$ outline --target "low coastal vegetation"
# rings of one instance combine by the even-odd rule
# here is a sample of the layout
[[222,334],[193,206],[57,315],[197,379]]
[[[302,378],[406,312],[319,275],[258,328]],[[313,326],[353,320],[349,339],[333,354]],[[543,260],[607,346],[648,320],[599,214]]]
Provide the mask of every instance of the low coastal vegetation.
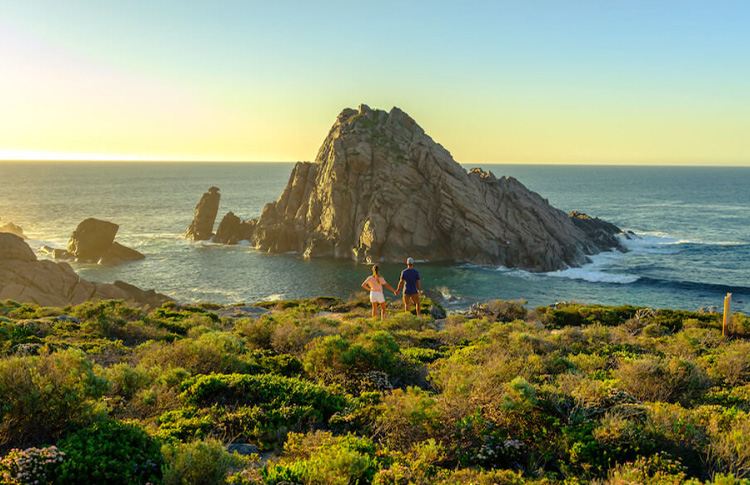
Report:
[[371,320],[368,301],[321,298],[230,307],[206,304],[183,306],[171,303],[148,312],[117,301],[97,301],[60,309],[5,301],[0,303],[0,483],[329,484],[691,484],[750,484],[750,317],[735,313],[727,336],[722,334],[721,314],[568,303],[528,310],[521,302],[491,302],[441,319],[407,314],[394,305],[385,320]]

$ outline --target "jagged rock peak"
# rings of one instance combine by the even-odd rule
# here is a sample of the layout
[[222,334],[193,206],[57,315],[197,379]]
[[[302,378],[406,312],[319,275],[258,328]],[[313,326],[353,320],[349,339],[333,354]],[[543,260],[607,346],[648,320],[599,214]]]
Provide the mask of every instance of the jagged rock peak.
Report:
[[298,162],[293,169],[286,187],[277,201],[267,204],[250,237],[257,248],[273,252],[297,251],[308,257],[329,256],[367,261],[401,261],[408,255],[425,260],[443,260],[518,267],[534,271],[551,271],[589,262],[587,255],[611,249],[610,239],[604,245],[601,237],[591,237],[563,212],[549,205],[547,201],[512,177],[497,177],[480,169],[465,170],[406,113],[396,107],[387,112],[361,105],[358,110],[346,109],[340,113],[320,149],[314,163]]

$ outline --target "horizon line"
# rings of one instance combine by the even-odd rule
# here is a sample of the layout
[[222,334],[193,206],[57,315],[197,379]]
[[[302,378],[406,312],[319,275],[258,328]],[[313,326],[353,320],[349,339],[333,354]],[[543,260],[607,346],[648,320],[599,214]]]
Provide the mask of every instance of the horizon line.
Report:
[[[463,162],[455,161],[461,165],[523,165],[546,166],[602,166],[625,167],[704,167],[727,168],[737,167],[742,168],[750,168],[750,162],[730,163],[726,162],[710,163],[691,163],[669,162],[646,163],[630,162]],[[243,160],[218,160],[196,159],[147,159],[143,158],[135,159],[124,158],[120,159],[74,159],[64,158],[60,159],[48,158],[39,158],[37,159],[0,159],[0,163],[120,163],[239,163],[291,164],[305,161],[306,160],[283,161]]]

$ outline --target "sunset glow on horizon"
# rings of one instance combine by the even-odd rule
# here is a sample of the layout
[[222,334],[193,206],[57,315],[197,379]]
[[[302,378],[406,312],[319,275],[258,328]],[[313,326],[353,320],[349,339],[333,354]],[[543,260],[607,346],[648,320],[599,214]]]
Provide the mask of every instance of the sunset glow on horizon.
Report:
[[750,57],[748,53],[750,5],[739,1],[697,2],[550,2],[345,2],[214,2],[140,1],[116,3],[0,0],[0,160],[243,161],[271,162],[312,160],[340,110],[364,103],[375,109],[401,108],[461,163],[487,163],[673,165],[750,165]]

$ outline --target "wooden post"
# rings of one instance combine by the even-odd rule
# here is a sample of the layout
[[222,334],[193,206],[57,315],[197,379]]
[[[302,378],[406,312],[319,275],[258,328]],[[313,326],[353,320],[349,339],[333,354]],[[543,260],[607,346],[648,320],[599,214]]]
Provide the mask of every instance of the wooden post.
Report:
[[731,319],[731,300],[732,294],[728,293],[724,300],[724,311],[723,322],[722,335],[726,337],[726,331]]

